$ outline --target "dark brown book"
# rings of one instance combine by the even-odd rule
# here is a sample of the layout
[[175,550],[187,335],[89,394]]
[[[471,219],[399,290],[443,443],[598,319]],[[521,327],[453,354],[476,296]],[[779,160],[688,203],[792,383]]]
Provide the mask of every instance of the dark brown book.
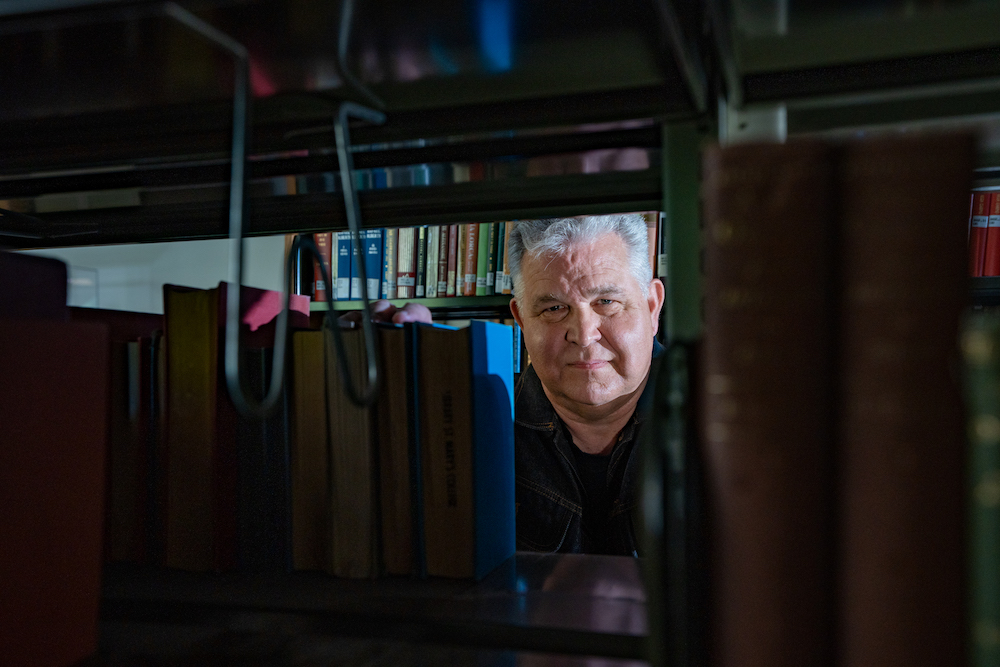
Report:
[[106,325],[88,322],[0,319],[0,422],[3,426],[3,441],[0,450],[0,546],[0,652],[6,665],[70,665],[92,655],[97,648],[101,569],[108,401],[108,334]]
[[381,375],[378,402],[375,414],[375,425],[378,443],[379,486],[381,517],[382,562],[387,575],[416,575],[415,531],[414,478],[417,473],[416,448],[414,391],[412,367],[413,361],[413,325],[395,325],[376,328]]
[[964,444],[958,342],[960,316],[966,301],[968,195],[974,166],[974,141],[968,136],[929,135],[875,139],[846,145],[838,172],[842,221],[840,346],[840,439],[839,556],[840,565],[839,650],[842,665],[929,666],[964,664],[965,629],[964,620]]
[[293,568],[299,570],[325,570],[329,561],[329,447],[327,419],[325,332],[317,330],[295,332],[292,337],[290,478],[292,503],[292,554]]
[[105,559],[112,561],[144,562],[150,555],[148,536],[154,518],[151,514],[152,500],[150,493],[153,472],[151,464],[155,451],[152,401],[156,391],[151,355],[154,335],[163,329],[163,316],[158,314],[72,307],[68,310],[72,320],[102,323],[109,328],[109,372],[110,384],[109,405],[107,497]]
[[768,667],[832,665],[833,577],[832,473],[833,441],[833,217],[834,207],[832,150],[819,141],[711,147],[703,156],[704,248],[704,331],[699,429],[706,469],[712,552],[713,643],[715,664]]

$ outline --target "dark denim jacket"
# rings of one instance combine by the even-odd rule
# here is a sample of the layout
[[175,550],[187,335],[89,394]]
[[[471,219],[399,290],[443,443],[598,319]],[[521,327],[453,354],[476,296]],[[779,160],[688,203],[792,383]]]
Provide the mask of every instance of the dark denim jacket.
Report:
[[[639,544],[633,515],[638,509],[639,461],[638,430],[644,419],[643,410],[638,409],[623,429],[611,454],[608,467],[608,488],[613,500],[602,549],[583,529],[584,489],[576,469],[570,436],[545,394],[535,370],[530,365],[521,375],[515,389],[515,469],[516,533],[518,550],[553,552],[593,553],[597,551],[622,555],[639,556]],[[652,382],[648,383],[638,405],[647,404]],[[653,356],[657,357],[664,349],[654,340]]]

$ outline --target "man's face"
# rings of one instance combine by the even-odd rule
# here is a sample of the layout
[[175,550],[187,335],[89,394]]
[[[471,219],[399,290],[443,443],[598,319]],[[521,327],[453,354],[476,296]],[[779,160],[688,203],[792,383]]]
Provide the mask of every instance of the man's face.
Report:
[[557,257],[524,255],[521,266],[523,290],[512,302],[511,309],[523,332],[525,347],[550,400],[578,414],[600,414],[602,408],[615,408],[629,400],[642,386],[650,366],[652,344],[663,299],[663,287],[659,280],[651,281],[648,296],[644,296],[640,285],[629,271],[626,246],[618,234],[603,235],[594,242],[573,244]]

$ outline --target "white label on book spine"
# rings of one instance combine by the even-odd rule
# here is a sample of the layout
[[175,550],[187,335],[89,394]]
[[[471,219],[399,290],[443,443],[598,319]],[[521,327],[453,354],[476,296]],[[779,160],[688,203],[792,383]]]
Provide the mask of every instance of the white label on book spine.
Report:
[[477,278],[476,283],[477,287],[486,287],[487,285],[487,280],[486,276],[482,276]]
[[476,274],[470,274],[466,273],[465,276],[464,282],[467,284],[471,283],[474,284],[476,283]]
[[367,279],[367,285],[368,295],[370,299],[375,299],[379,293],[380,279],[375,278],[371,279]]
[[438,293],[444,295],[447,291],[447,281],[437,281],[437,289]]
[[361,299],[361,277],[352,277],[350,280],[350,299]]
[[415,286],[415,277],[411,276],[398,276],[398,280],[397,283],[399,287],[411,287]]
[[982,228],[989,226],[990,218],[993,216],[979,215],[974,215],[971,222],[972,226]]
[[415,296],[419,298],[423,298],[424,296],[424,286],[420,285],[418,285],[415,289]]
[[488,272],[486,276],[480,280],[484,281],[485,286],[494,286],[494,272]]
[[1000,215],[988,215],[988,227],[993,228],[1000,227]]
[[337,286],[337,300],[348,300],[350,297],[350,278],[344,277],[342,278],[337,278],[336,282]]

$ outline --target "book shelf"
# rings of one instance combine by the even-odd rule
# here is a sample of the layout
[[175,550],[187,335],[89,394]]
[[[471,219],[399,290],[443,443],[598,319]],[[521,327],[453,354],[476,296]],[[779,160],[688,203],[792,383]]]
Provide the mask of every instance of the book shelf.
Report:
[[[668,342],[695,343],[699,335],[698,148],[708,129],[755,110],[781,108],[788,135],[994,112],[1000,102],[994,35],[1000,12],[985,3],[958,3],[945,9],[896,13],[889,5],[860,21],[855,10],[812,12],[796,4],[785,18],[757,15],[756,3],[718,0],[702,4],[636,1],[599,4],[566,18],[553,2],[534,3],[532,30],[511,39],[522,59],[500,70],[479,57],[480,43],[450,15],[466,16],[456,2],[427,8],[424,16],[400,6],[359,8],[349,64],[356,68],[372,34],[400,47],[439,32],[459,57],[415,78],[367,71],[365,82],[385,102],[388,124],[352,127],[355,144],[365,147],[444,138],[444,142],[356,152],[357,169],[424,163],[523,158],[639,147],[653,155],[649,169],[630,172],[573,173],[360,192],[364,228],[663,209],[671,220],[668,249],[669,289],[664,314]],[[54,0],[33,7],[23,2],[0,3],[0,23],[27,57],[4,73],[8,102],[2,109],[0,207],[8,209],[50,193],[129,191],[140,196],[118,206],[42,212],[29,206],[26,219],[2,220],[0,239],[13,249],[225,238],[231,125],[227,67],[159,14],[158,2]],[[111,567],[105,572],[103,638],[112,659],[119,647],[150,655],[184,645],[179,628],[238,633],[235,642],[252,645],[261,626],[275,621],[293,635],[466,645],[475,651],[508,649],[668,662],[644,643],[647,632],[663,635],[667,626],[660,589],[649,591],[649,602],[545,591],[535,574],[555,564],[525,553],[481,586],[444,582],[345,582],[301,574],[265,580]],[[335,86],[336,40],[329,32],[303,26],[335,25],[326,8],[309,17],[293,14],[300,2],[208,2],[197,5],[222,29],[256,47],[261,68],[251,132],[250,180],[334,171],[330,122],[340,95],[364,100],[358,90]],[[244,236],[341,230],[346,223],[340,192],[283,196],[250,187]],[[424,300],[433,312],[460,318],[505,311],[507,296]],[[541,608],[560,618],[583,609],[604,620],[620,616],[637,622],[626,629],[537,621],[531,610]],[[972,279],[972,302],[1000,305],[1000,278]],[[81,52],[105,43],[129,45],[112,51],[101,68],[89,67]],[[61,55],[43,58],[44,40],[65,47]],[[729,120],[715,117],[717,98],[731,111]],[[669,664],[690,664],[674,650]],[[202,54],[191,61],[176,58],[183,52]],[[612,562],[598,557],[581,557],[597,565]],[[358,309],[347,301],[334,310]]]

